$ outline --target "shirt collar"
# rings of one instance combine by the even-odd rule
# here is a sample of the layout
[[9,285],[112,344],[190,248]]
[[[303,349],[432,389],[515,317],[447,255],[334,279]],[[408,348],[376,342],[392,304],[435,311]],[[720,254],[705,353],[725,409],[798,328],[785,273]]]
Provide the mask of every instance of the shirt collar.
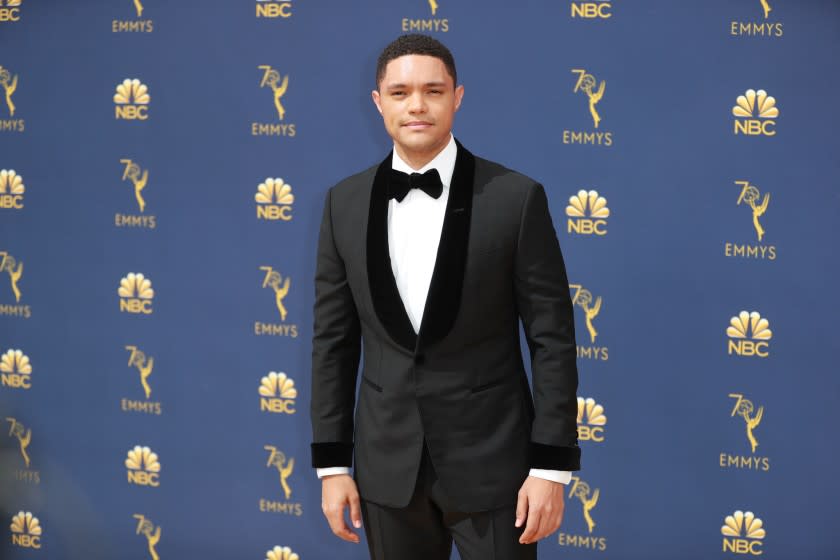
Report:
[[392,167],[395,170],[410,174],[413,173],[423,173],[433,168],[437,170],[440,176],[442,185],[446,188],[449,188],[454,171],[457,153],[457,146],[454,137],[451,133],[449,142],[443,150],[428,163],[419,170],[414,170],[397,154],[396,149],[393,150]]

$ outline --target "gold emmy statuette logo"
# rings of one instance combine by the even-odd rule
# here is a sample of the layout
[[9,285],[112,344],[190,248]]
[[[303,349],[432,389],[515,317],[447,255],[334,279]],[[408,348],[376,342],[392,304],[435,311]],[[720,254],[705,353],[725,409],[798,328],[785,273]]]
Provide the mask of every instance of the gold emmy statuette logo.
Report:
[[137,15],[137,19],[138,18],[142,17],[142,13],[144,9],[144,7],[141,1],[142,0],[133,0],[133,3],[136,10]]
[[278,450],[275,446],[265,445],[264,449],[270,452],[266,468],[274,467],[278,470],[280,478],[280,482],[284,492],[286,500],[290,499],[292,492],[291,488],[288,484],[287,479],[292,474],[294,467],[294,457],[287,460],[283,452]]
[[257,219],[290,221],[292,217],[291,211],[294,198],[291,185],[287,184],[280,178],[267,178],[264,182],[259,184],[255,195],[255,199],[257,204]]
[[748,89],[745,94],[738,96],[736,104],[732,109],[732,113],[736,118],[734,122],[734,134],[739,134],[772,136],[776,135],[775,120],[780,114],[774,97],[768,95],[765,91]]
[[592,234],[602,236],[607,234],[606,227],[607,223],[606,219],[610,216],[610,211],[607,205],[607,200],[594,190],[587,191],[581,190],[575,195],[569,198],[569,204],[566,208],[566,214],[569,218],[567,222],[567,232],[587,235]]
[[115,115],[117,119],[132,120],[144,120],[148,119],[148,106],[150,102],[150,97],[147,86],[143,84],[137,79],[126,79],[116,86],[116,92],[113,98],[115,105]]
[[153,312],[152,305],[152,300],[154,296],[154,291],[150,279],[144,277],[143,273],[129,273],[126,277],[122,278],[118,290],[118,294],[120,298],[120,312],[150,314]]
[[30,458],[26,450],[31,442],[32,434],[31,429],[28,429],[14,418],[8,417],[6,419],[10,424],[9,436],[18,439],[21,454],[27,469],[30,465]]
[[750,511],[744,512],[737,510],[731,515],[726,516],[721,532],[723,536],[723,552],[731,552],[742,554],[760,555],[763,553],[762,546],[762,541],[766,535],[762,520],[758,518]]
[[15,297],[15,301],[19,303],[22,296],[18,283],[22,275],[23,269],[23,263],[18,261],[11,255],[4,251],[0,251],[0,273],[5,272],[9,274],[12,291]]
[[12,537],[12,544],[19,547],[39,549],[42,547],[40,541],[42,534],[42,528],[38,519],[30,512],[19,511],[12,519],[11,527]]
[[161,527],[159,526],[155,527],[151,520],[140,514],[135,514],[132,516],[138,520],[138,524],[136,530],[136,534],[145,536],[150,557],[153,560],[159,560],[159,556],[156,551],[155,547],[160,540],[161,534]]
[[590,335],[591,341],[594,345],[598,333],[594,326],[592,320],[599,315],[602,303],[602,298],[598,296],[593,304],[593,297],[590,291],[577,284],[570,284],[570,288],[575,290],[572,300],[573,304],[578,306],[584,311],[586,319],[586,325]]
[[295,407],[295,400],[297,397],[297,391],[294,381],[282,372],[272,372],[261,378],[259,389],[261,411],[265,411],[276,413],[294,414],[296,412]]
[[20,209],[24,208],[23,197],[26,189],[22,177],[13,170],[2,169],[0,172],[0,209]]
[[577,18],[592,19],[594,18],[607,19],[611,17],[611,0],[580,1],[574,0],[571,3],[571,18]]
[[580,440],[587,441],[604,442],[604,427],[607,422],[603,406],[596,403],[594,399],[578,397],[577,400],[578,404],[577,423],[578,436]]
[[140,351],[136,346],[127,346],[124,348],[130,352],[128,363],[129,366],[136,367],[140,375],[140,381],[145,393],[146,399],[150,398],[152,390],[148,382],[148,378],[152,373],[154,365],[154,358],[146,356],[144,352]]
[[134,193],[140,212],[144,212],[146,203],[142,195],[142,191],[147,186],[149,173],[148,169],[142,171],[138,164],[129,159],[121,159],[120,163],[126,165],[122,177],[123,182],[127,180],[131,182],[134,189]]
[[284,281],[280,273],[274,270],[269,266],[261,266],[259,269],[265,271],[265,276],[262,285],[263,288],[272,288],[275,294],[275,303],[280,315],[281,321],[285,322],[288,313],[283,303],[284,298],[287,296],[290,288],[290,277],[287,276]]
[[257,67],[263,71],[263,76],[260,82],[260,87],[270,87],[273,93],[273,102],[280,121],[284,120],[285,114],[285,109],[280,100],[286,92],[288,87],[289,75],[284,76],[281,82],[281,77],[279,73],[270,66],[266,65],[261,65]]
[[[126,20],[120,20],[116,19],[112,21],[112,32],[116,33],[121,32],[142,32],[149,33],[153,31],[154,23],[152,19],[142,19],[144,11],[144,6],[141,0],[130,0],[134,12],[136,15],[136,19]],[[129,0],[124,0],[124,6],[128,4]]]
[[758,356],[765,359],[769,354],[769,342],[772,337],[772,332],[769,327],[769,321],[757,312],[741,311],[738,316],[730,318],[730,324],[725,331],[729,338],[728,345],[728,355],[735,353],[740,356]]
[[429,10],[431,17],[421,18],[412,18],[406,17],[401,20],[401,29],[403,33],[430,32],[449,32],[449,20],[445,18],[441,19],[437,17],[440,7],[440,2],[437,0],[425,0],[423,3]]
[[770,193],[765,193],[763,198],[759,204],[758,201],[762,196],[759,190],[755,185],[750,185],[748,181],[735,181],[735,184],[741,186],[741,191],[737,201],[738,206],[745,202],[751,208],[752,212],[752,220],[759,242],[764,238],[765,231],[758,219],[766,212],[769,203]]
[[5,100],[10,116],[14,117],[16,107],[12,100],[12,96],[16,91],[18,83],[18,75],[12,75],[9,70],[0,65],[0,86],[1,84],[5,93]]
[[590,534],[592,533],[596,524],[592,517],[590,512],[596,506],[599,499],[600,489],[591,490],[589,485],[576,476],[572,476],[572,483],[569,494],[569,498],[578,498],[582,505],[583,509],[583,514]]
[[[600,102],[603,97],[605,88],[605,80],[601,81],[600,85],[597,85],[597,79],[591,74],[587,74],[585,69],[572,69],[572,73],[578,74],[578,79],[574,88],[575,93],[582,91],[587,95],[589,102],[589,110],[593,120],[594,127],[597,129],[601,120],[600,116],[596,109],[596,105]],[[597,87],[597,91],[593,91]]]
[[266,560],[300,560],[299,555],[293,552],[290,547],[284,547],[276,546],[272,549],[266,552]]
[[256,0],[256,18],[281,18],[285,19],[292,16],[292,0]]
[[158,487],[160,484],[159,478],[161,467],[157,454],[151,451],[149,447],[139,445],[128,451],[125,463],[127,470],[128,483],[144,486]]
[[765,20],[769,17],[769,12],[773,10],[769,4],[768,0],[760,0],[761,5],[763,9],[764,15]]
[[436,15],[439,6],[436,0],[428,0],[428,1],[431,11],[432,16]]
[[736,414],[742,417],[746,425],[746,435],[751,447],[751,452],[755,453],[758,443],[753,431],[761,422],[763,415],[764,407],[760,406],[756,412],[753,403],[749,400],[744,398],[742,394],[729,394],[730,398],[736,399],[736,402],[732,410],[731,415],[733,418]]
[[24,355],[21,350],[9,349],[0,359],[0,378],[4,387],[29,389],[31,386],[31,378],[32,368],[28,356]]
[[5,22],[16,22],[20,20],[20,12],[21,0],[6,0],[4,6],[4,1],[0,0],[0,23]]

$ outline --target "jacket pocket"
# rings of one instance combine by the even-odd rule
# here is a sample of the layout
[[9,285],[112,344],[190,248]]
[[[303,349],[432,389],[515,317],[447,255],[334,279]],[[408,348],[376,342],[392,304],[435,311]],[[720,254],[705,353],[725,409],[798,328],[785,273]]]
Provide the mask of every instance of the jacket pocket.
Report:
[[370,380],[365,376],[362,376],[362,381],[368,385],[373,389],[376,391],[381,393],[383,391],[382,387],[376,384]]

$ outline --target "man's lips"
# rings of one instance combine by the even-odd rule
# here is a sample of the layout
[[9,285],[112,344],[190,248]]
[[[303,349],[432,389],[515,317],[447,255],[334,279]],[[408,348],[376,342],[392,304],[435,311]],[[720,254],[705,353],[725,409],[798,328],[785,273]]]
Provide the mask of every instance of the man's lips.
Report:
[[402,126],[411,129],[419,130],[427,128],[432,126],[432,124],[428,122],[424,121],[410,121],[403,124]]

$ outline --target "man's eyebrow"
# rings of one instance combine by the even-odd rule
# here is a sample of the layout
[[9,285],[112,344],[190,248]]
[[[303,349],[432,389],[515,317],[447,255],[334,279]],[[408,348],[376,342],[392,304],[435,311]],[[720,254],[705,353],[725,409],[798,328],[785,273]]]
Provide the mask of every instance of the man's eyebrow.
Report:
[[[435,81],[431,82],[423,83],[423,87],[445,87],[447,84],[443,81]],[[392,84],[388,84],[386,87],[387,90],[404,89],[408,87],[408,85],[403,83],[396,83]]]

